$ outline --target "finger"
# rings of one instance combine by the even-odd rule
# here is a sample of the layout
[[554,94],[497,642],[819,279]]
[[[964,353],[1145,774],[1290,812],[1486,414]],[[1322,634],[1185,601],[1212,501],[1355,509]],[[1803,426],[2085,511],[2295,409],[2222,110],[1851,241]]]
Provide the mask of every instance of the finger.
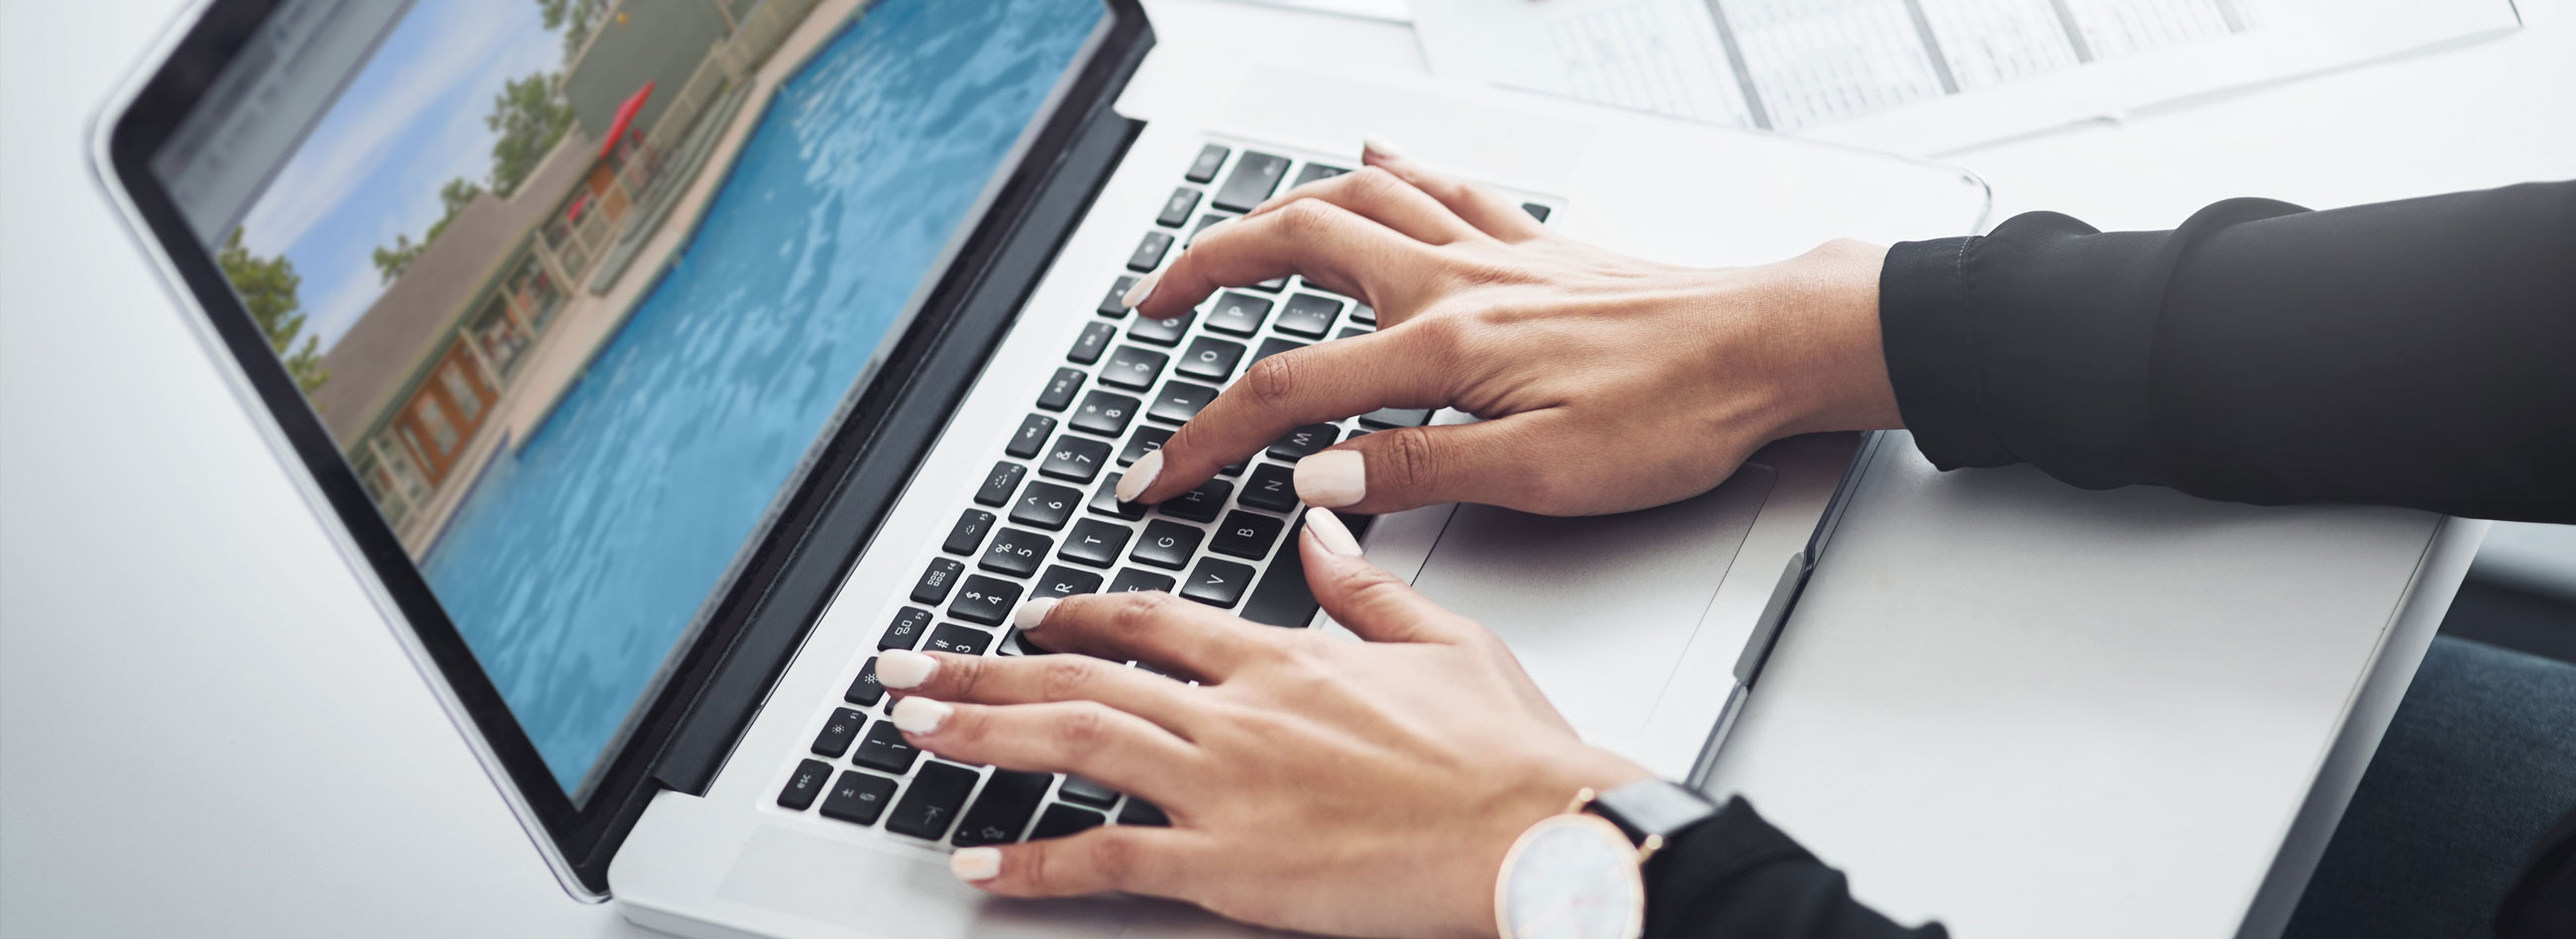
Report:
[[892,721],[912,746],[954,761],[1025,771],[1080,774],[1117,790],[1160,802],[1175,795],[1186,779],[1194,778],[1203,758],[1193,745],[1151,721],[1095,701],[1074,701],[1016,705],[955,703],[913,695],[899,700],[891,711]]
[[1173,679],[1084,655],[968,656],[895,649],[880,653],[876,672],[881,685],[902,694],[952,702],[1005,705],[1091,700],[1146,718],[1187,738],[1190,719],[1201,711],[1190,701],[1191,688]]
[[1339,206],[1317,200],[1300,200],[1258,217],[1230,220],[1204,230],[1168,267],[1133,286],[1126,302],[1143,316],[1162,319],[1184,315],[1220,287],[1250,285],[1295,273],[1329,291],[1365,298],[1380,310],[1410,311],[1416,305],[1436,248]]
[[1371,137],[1364,143],[1363,160],[1365,165],[1383,168],[1438,201],[1466,222],[1486,234],[1501,240],[1517,242],[1543,236],[1545,228],[1516,203],[1488,189],[1441,174],[1398,152],[1385,141]]
[[1131,501],[1158,502],[1178,495],[1213,477],[1223,466],[1232,465],[1273,444],[1301,426],[1342,419],[1387,407],[1412,408],[1438,407],[1448,405],[1447,370],[1429,356],[1436,345],[1424,330],[1386,330],[1285,351],[1260,359],[1154,451],[1130,467],[1120,484],[1119,497]]
[[1021,629],[1047,648],[1120,661],[1136,660],[1188,675],[1207,683],[1220,683],[1246,661],[1269,650],[1276,637],[1248,626],[1222,611],[1160,591],[1070,595],[1021,624]]
[[1313,199],[1337,205],[1414,239],[1440,245],[1483,234],[1437,200],[1383,168],[1365,166],[1360,170],[1301,185],[1267,200],[1244,216],[1251,218],[1275,211],[1301,199]]
[[1464,643],[1485,635],[1482,628],[1423,597],[1409,584],[1367,560],[1345,524],[1329,509],[1311,508],[1305,513],[1299,547],[1312,594],[1333,620],[1370,642]]
[[1194,872],[1204,877],[1208,847],[1205,835],[1184,829],[1122,825],[1089,830],[1072,836],[996,847],[960,849],[951,855],[951,870],[956,876],[992,893],[1016,897],[1059,897],[1118,892],[1184,899]]
[[1553,429],[1564,420],[1553,410],[1520,413],[1475,423],[1390,429],[1364,435],[1299,460],[1294,479],[1301,502],[1357,514],[1380,514],[1427,505],[1460,502],[1478,503],[1546,514],[1569,514],[1569,505],[1579,511],[1580,493],[1567,492],[1552,474],[1571,471],[1557,455],[1564,434]]

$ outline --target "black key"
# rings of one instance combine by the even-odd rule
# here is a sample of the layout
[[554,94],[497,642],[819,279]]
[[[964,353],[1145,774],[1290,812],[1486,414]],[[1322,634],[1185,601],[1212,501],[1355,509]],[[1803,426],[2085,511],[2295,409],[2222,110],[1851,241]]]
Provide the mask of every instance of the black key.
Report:
[[1543,223],[1547,221],[1552,211],[1549,207],[1534,203],[1523,203],[1521,207],[1535,219]]
[[1433,413],[1432,409],[1415,409],[1383,408],[1358,417],[1361,424],[1372,429],[1385,429],[1401,427],[1418,427],[1428,423]]
[[1175,368],[1175,374],[1220,383],[1230,376],[1246,350],[1242,344],[1204,336],[1193,341]]
[[1338,428],[1330,424],[1314,424],[1296,428],[1268,448],[1268,455],[1277,459],[1293,462],[1326,448],[1338,440]]
[[1344,339],[1368,334],[1374,330],[1355,326],[1344,328],[1337,333],[1335,338]]
[[943,543],[942,550],[948,553],[966,556],[974,555],[980,546],[983,538],[991,529],[996,518],[990,513],[971,509],[964,512]]
[[1249,337],[1257,332],[1273,306],[1270,300],[1237,291],[1225,291],[1215,302],[1207,320],[1207,329]]
[[901,609],[887,628],[877,646],[881,651],[895,649],[913,649],[917,646],[930,627],[932,615],[929,611],[914,607],[906,607]]
[[862,670],[845,692],[844,700],[853,705],[863,707],[873,706],[884,698],[884,689],[876,674],[877,657],[870,657],[863,665]]
[[1095,309],[1099,315],[1112,318],[1123,318],[1129,309],[1124,300],[1125,294],[1140,278],[1122,275],[1118,277]]
[[1083,483],[1091,481],[1106,464],[1111,455],[1112,443],[1068,434],[1057,439],[1040,468],[1041,475]]
[[812,806],[817,797],[822,793],[831,776],[832,767],[823,761],[807,759],[802,761],[788,783],[782,790],[776,802],[779,806],[800,812]]
[[930,650],[959,655],[980,655],[990,647],[993,636],[986,631],[952,623],[943,623],[932,635],[927,646]]
[[[1132,432],[1117,458],[1117,462],[1122,466],[1132,465],[1146,454],[1159,449],[1172,435],[1172,431],[1156,427],[1140,425]],[[1148,416],[1154,416],[1150,411]]]
[[1349,170],[1339,167],[1310,162],[1302,167],[1290,187],[1305,185],[1310,182],[1346,174]]
[[1131,340],[1170,347],[1176,345],[1186,333],[1196,316],[1194,309],[1168,319],[1156,319],[1142,316],[1130,326],[1128,336]]
[[[1290,628],[1304,628],[1310,623],[1318,607],[1309,590],[1303,570],[1301,553],[1285,549],[1276,554],[1238,615],[1249,621]],[[1342,519],[1351,530],[1355,538],[1365,533],[1373,517],[1361,515],[1341,515]]]
[[869,728],[852,757],[852,762],[864,767],[898,775],[909,771],[920,752],[904,740],[899,729],[889,720],[879,720]]
[[1022,459],[1032,458],[1044,450],[1046,442],[1053,433],[1057,423],[1056,419],[1042,415],[1032,414],[1027,417],[1006,447],[1006,455]]
[[1010,515],[1010,522],[1059,531],[1071,517],[1082,497],[1078,490],[1049,483],[1039,482],[1031,484],[1015,505]]
[[1287,158],[1246,150],[1213,198],[1213,204],[1218,208],[1239,212],[1248,211],[1267,199],[1276,190],[1290,162]]
[[1149,524],[1130,555],[1132,560],[1176,570],[1184,568],[1203,535],[1200,529],[1157,519]]
[[1377,320],[1374,308],[1366,304],[1358,304],[1352,309],[1350,317],[1353,322],[1373,326],[1377,325]]
[[1131,825],[1161,827],[1167,827],[1171,824],[1166,814],[1156,806],[1137,798],[1130,797],[1118,815],[1118,823],[1122,825]]
[[1245,463],[1238,462],[1220,468],[1219,475],[1226,477],[1235,477],[1240,476],[1246,467]]
[[[980,575],[968,575],[948,611],[948,616],[984,625],[998,625],[1006,620],[1019,599],[1021,591],[1019,585]],[[950,627],[944,624],[930,639],[935,646]]]
[[1192,418],[1218,395],[1217,389],[1180,381],[1167,381],[1158,393],[1146,416],[1151,419],[1176,424],[1183,423]]
[[1275,337],[1266,337],[1262,342],[1247,365],[1254,364],[1265,358],[1293,349],[1304,348],[1306,344]]
[[1185,178],[1189,181],[1202,184],[1212,182],[1229,152],[1228,148],[1215,144],[1206,144],[1202,149],[1185,172]]
[[1360,437],[1373,433],[1378,432],[1376,428],[1362,426],[1352,429],[1345,433],[1342,439],[1345,441],[1354,440]]
[[1254,569],[1246,565],[1214,558],[1202,558],[1193,569],[1180,595],[1185,598],[1221,608],[1231,608],[1241,599],[1255,575]]
[[1068,359],[1078,364],[1088,365],[1097,362],[1116,333],[1116,326],[1103,322],[1088,323],[1068,353]]
[[1115,804],[1119,794],[1085,777],[1067,774],[1058,790],[1058,797],[1064,800],[1105,809]]
[[1000,506],[1010,501],[1012,493],[1016,491],[1027,470],[1024,465],[1003,461],[996,464],[973,499],[977,502],[989,506]]
[[1093,512],[1130,520],[1140,520],[1148,507],[1137,503],[1124,502],[1117,499],[1114,489],[1124,474],[1112,473],[1106,475],[1095,491],[1087,507]]
[[1108,363],[1101,368],[1099,380],[1102,384],[1140,391],[1151,389],[1168,360],[1167,355],[1131,345],[1121,344],[1110,356]]
[[936,841],[946,834],[977,780],[977,774],[974,770],[934,760],[924,764],[895,806],[885,824],[886,831]]
[[1310,293],[1298,293],[1289,298],[1274,325],[1279,331],[1319,339],[1327,335],[1343,306],[1341,301]]
[[996,769],[965,815],[951,841],[955,846],[968,847],[1009,843],[1017,840],[1035,814],[1053,780],[1053,774]]
[[1253,470],[1251,477],[1245,484],[1239,501],[1245,506],[1281,512],[1291,511],[1297,506],[1298,499],[1293,482],[1293,471],[1287,467],[1266,463]]
[[1175,188],[1156,218],[1156,224],[1166,227],[1177,228],[1188,222],[1202,195],[1200,190],[1185,186]]
[[1046,808],[1029,835],[1029,840],[1040,840],[1070,836],[1105,824],[1106,818],[1098,812],[1063,804],[1053,804]]
[[1071,405],[1085,378],[1085,374],[1079,370],[1060,366],[1037,402],[1037,406],[1047,411],[1061,411]]
[[1212,522],[1222,510],[1227,499],[1232,495],[1233,485],[1224,481],[1212,479],[1180,495],[1162,503],[1157,507],[1163,514],[1198,522]]
[[834,784],[820,811],[823,816],[860,825],[873,825],[894,798],[897,787],[896,781],[885,777],[845,770]]
[[1174,242],[1173,235],[1157,231],[1146,233],[1125,264],[1130,270],[1140,273],[1150,272],[1157,267]]
[[814,755],[829,758],[837,758],[846,752],[866,721],[866,717],[862,712],[848,708],[837,708],[813,742],[810,749]]
[[1074,595],[1099,592],[1103,577],[1097,574],[1062,565],[1050,565],[1039,579],[1031,594],[1032,598],[1061,598]]
[[1213,227],[1217,223],[1237,216],[1215,213],[1209,213],[1201,216],[1197,223],[1192,229],[1187,244],[1194,243],[1196,238],[1205,231]]
[[1103,391],[1094,391],[1088,394],[1070,421],[1071,428],[1113,439],[1123,434],[1128,424],[1132,420],[1141,404],[1137,398]]
[[1021,578],[1029,577],[1035,573],[1044,559],[1053,549],[1053,540],[1038,533],[1006,527],[995,538],[978,563],[979,568]]
[[945,558],[937,558],[932,560],[910,594],[910,598],[917,603],[936,605],[945,599],[965,568],[961,562]]
[[1276,517],[1241,511],[1229,512],[1211,540],[1210,549],[1215,552],[1258,561],[1265,557],[1283,529],[1285,523]]
[[1112,566],[1133,533],[1127,526],[1092,519],[1084,519],[1076,524],[1066,539],[1059,556],[1065,560],[1105,569]]
[[1168,576],[1133,568],[1127,568],[1117,572],[1105,593],[1168,592],[1175,587],[1176,581]]

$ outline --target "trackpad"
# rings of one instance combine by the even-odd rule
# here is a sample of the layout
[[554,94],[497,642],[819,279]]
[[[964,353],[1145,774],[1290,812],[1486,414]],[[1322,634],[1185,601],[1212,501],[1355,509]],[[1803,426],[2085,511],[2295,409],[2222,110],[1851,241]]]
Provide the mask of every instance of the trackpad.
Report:
[[[1629,736],[1643,729],[1773,485],[1775,472],[1767,467],[1749,464],[1716,489],[1680,503],[1622,515],[1564,518],[1533,515],[1480,505],[1458,507],[1414,582],[1426,596],[1489,627],[1506,640],[1544,693],[1582,733]],[[1706,681],[1729,680],[1717,673]]]

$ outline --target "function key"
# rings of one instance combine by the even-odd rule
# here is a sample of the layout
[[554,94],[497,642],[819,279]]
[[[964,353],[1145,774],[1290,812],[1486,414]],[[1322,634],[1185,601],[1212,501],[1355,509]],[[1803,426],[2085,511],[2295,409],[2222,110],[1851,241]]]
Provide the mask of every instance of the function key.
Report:
[[1112,318],[1123,318],[1129,309],[1124,300],[1125,293],[1140,279],[1135,276],[1122,275],[1118,277],[1095,309],[1099,315]]
[[812,806],[816,799],[823,791],[832,774],[832,767],[823,761],[807,759],[801,762],[778,797],[777,805],[795,811],[802,811]]
[[1385,429],[1403,427],[1419,427],[1429,422],[1434,409],[1383,408],[1358,417],[1359,422],[1365,427],[1372,429]]
[[1340,167],[1310,162],[1303,167],[1294,179],[1291,188],[1319,180],[1346,174],[1350,171]]
[[1097,488],[1088,505],[1090,511],[1133,521],[1143,518],[1147,506],[1136,503],[1124,502],[1117,499],[1115,489],[1123,474],[1111,473],[1106,475]]
[[910,598],[917,603],[935,605],[944,600],[963,572],[964,566],[961,562],[946,558],[935,558],[930,563],[910,594]]
[[1050,565],[1041,577],[1031,595],[1031,599],[1042,598],[1060,599],[1068,596],[1099,592],[1103,578],[1097,574],[1061,565]]
[[1117,816],[1118,823],[1122,825],[1130,825],[1160,827],[1167,827],[1171,824],[1168,816],[1156,806],[1141,799],[1130,797]]
[[1170,592],[1177,584],[1172,577],[1135,568],[1125,568],[1116,573],[1105,593]]
[[1139,562],[1176,570],[1184,568],[1203,536],[1200,529],[1168,521],[1157,520],[1150,523],[1138,541],[1129,558]]
[[1053,774],[996,769],[964,816],[952,841],[958,847],[969,847],[1014,842],[1028,825],[1053,782]]
[[823,816],[860,825],[873,825],[894,797],[898,785],[893,779],[845,770],[833,786],[820,811]]
[[1086,777],[1067,774],[1057,792],[1060,799],[1105,809],[1115,804],[1119,797],[1118,793]]
[[1253,470],[1249,479],[1245,484],[1239,501],[1245,506],[1287,513],[1296,507],[1298,499],[1293,482],[1293,471],[1287,467],[1265,463]]
[[1168,361],[1168,356],[1132,345],[1122,344],[1111,354],[1108,363],[1101,369],[1100,380],[1102,384],[1140,391],[1150,389]]
[[977,774],[974,770],[934,760],[925,763],[894,807],[885,823],[885,830],[899,834],[935,841],[944,837],[977,780]]
[[1211,337],[1203,337],[1194,340],[1175,368],[1176,373],[1182,376],[1220,383],[1230,376],[1245,352],[1245,345]]
[[860,766],[898,775],[909,771],[920,752],[905,741],[898,728],[889,720],[879,720],[872,725],[862,739],[852,761]]
[[996,506],[1007,504],[1027,471],[1024,465],[1003,461],[995,465],[974,497],[975,502],[989,506]]
[[1239,212],[1248,211],[1267,199],[1277,188],[1290,162],[1287,158],[1254,151],[1245,151],[1214,197],[1213,204],[1218,208]]
[[1029,840],[1038,840],[1065,837],[1098,827],[1105,823],[1105,817],[1099,812],[1058,803],[1047,806],[1029,835]]
[[1226,147],[1215,144],[1208,144],[1203,147],[1185,172],[1185,177],[1188,181],[1203,184],[1212,182],[1230,151]]
[[1084,519],[1076,524],[1064,543],[1060,555],[1062,559],[1105,569],[1113,565],[1133,532],[1126,526],[1093,519]]
[[1235,511],[1228,513],[1209,544],[1212,551],[1246,559],[1257,560],[1266,557],[1284,527],[1283,521],[1275,517],[1248,512]]
[[1168,381],[1161,388],[1146,416],[1151,419],[1174,424],[1186,423],[1216,398],[1217,389],[1180,381]]
[[904,607],[895,616],[883,634],[878,644],[879,651],[895,649],[915,649],[930,627],[932,615],[929,611],[915,607]]
[[1313,424],[1294,429],[1267,449],[1268,455],[1277,459],[1293,462],[1319,451],[1336,442],[1338,438],[1338,428],[1330,424]]
[[982,542],[983,537],[990,531],[995,518],[991,513],[970,509],[963,513],[942,544],[942,550],[947,553],[970,557],[976,553]]
[[1191,572],[1188,583],[1179,594],[1185,598],[1221,608],[1231,608],[1241,599],[1255,575],[1254,569],[1246,565],[1210,557],[1201,559]]
[[1010,516],[1011,522],[1052,530],[1060,530],[1071,516],[1083,496],[1078,490],[1049,483],[1032,483],[1014,506]]
[[1055,478],[1086,483],[1094,478],[1110,457],[1112,445],[1107,442],[1068,434],[1058,439],[1040,468],[1041,474]]
[[1189,220],[1201,197],[1201,190],[1184,186],[1175,188],[1156,218],[1156,224],[1177,229]]
[[1275,326],[1279,331],[1319,339],[1326,335],[1342,309],[1341,301],[1310,293],[1298,293],[1288,299]]
[[1137,398],[1104,391],[1089,392],[1068,425],[1074,429],[1114,439],[1123,434],[1142,403]]
[[1086,376],[1082,371],[1068,367],[1059,367],[1037,401],[1037,406],[1047,411],[1062,411],[1072,403]]
[[1176,345],[1186,333],[1196,316],[1195,309],[1167,319],[1156,319],[1142,316],[1130,327],[1128,337],[1135,341],[1160,345],[1168,347]]
[[1076,363],[1087,365],[1097,362],[1116,333],[1116,326],[1102,322],[1088,323],[1068,353],[1068,359]]
[[1234,489],[1232,484],[1219,479],[1211,479],[1187,492],[1161,503],[1158,508],[1163,514],[1198,522],[1214,521]]
[[[1116,460],[1122,466],[1132,465],[1145,455],[1158,449],[1172,436],[1172,431],[1151,426],[1139,425],[1131,434]],[[1149,416],[1161,417],[1149,412]],[[1162,408],[1158,402],[1157,411]]]
[[[984,625],[997,625],[1005,621],[1020,597],[1021,589],[1016,584],[980,575],[967,575],[948,611],[948,616]],[[930,637],[935,648],[951,627],[944,625]]]
[[[991,646],[992,634],[979,629],[953,624],[943,623],[932,635],[928,648],[934,651],[967,656],[980,655]],[[1012,590],[1016,597],[1016,586]]]
[[1035,573],[1043,560],[1054,548],[1052,539],[1038,533],[1006,527],[996,536],[978,564],[980,568],[1013,577],[1025,578]]
[[848,708],[836,708],[811,745],[810,750],[814,755],[829,758],[837,758],[847,751],[867,719],[862,712]]
[[884,689],[876,674],[877,657],[870,657],[864,664],[860,673],[845,692],[844,699],[847,703],[861,707],[873,706],[884,698]]
[[1269,313],[1272,305],[1267,299],[1236,291],[1225,291],[1216,302],[1208,316],[1207,329],[1245,336],[1249,336],[1257,332]]
[[1150,272],[1157,267],[1174,242],[1173,235],[1153,230],[1142,238],[1126,263],[1128,269],[1140,273]]
[[1027,417],[1005,448],[1006,455],[1022,459],[1032,458],[1043,450],[1057,423],[1055,418],[1033,414]]

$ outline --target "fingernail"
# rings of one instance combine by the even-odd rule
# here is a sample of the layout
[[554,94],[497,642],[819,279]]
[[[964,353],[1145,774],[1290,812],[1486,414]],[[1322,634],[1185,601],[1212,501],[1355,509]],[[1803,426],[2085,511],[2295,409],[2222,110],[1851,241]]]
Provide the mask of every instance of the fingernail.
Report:
[[999,876],[1002,858],[999,848],[987,847],[960,848],[952,853],[949,866],[953,875],[965,882],[980,882]]
[[1371,153],[1384,157],[1399,157],[1403,154],[1400,149],[1384,138],[1370,133],[1362,138],[1364,153]]
[[1330,552],[1339,556],[1355,558],[1363,556],[1363,552],[1352,534],[1336,514],[1325,508],[1312,507],[1305,514],[1305,527],[1316,535],[1319,542]]
[[955,710],[952,706],[943,702],[917,696],[904,698],[895,705],[891,712],[892,720],[900,731],[916,734],[927,734],[935,732],[940,725]]
[[1153,483],[1162,468],[1163,460],[1162,452],[1158,449],[1146,454],[1134,463],[1122,477],[1115,490],[1116,498],[1122,502],[1132,502]]
[[1042,625],[1044,618],[1059,601],[1055,598],[1040,598],[1029,601],[1014,612],[1013,625],[1022,632],[1032,631]]
[[938,667],[937,660],[924,654],[904,649],[894,649],[880,653],[876,666],[877,679],[883,687],[900,690],[917,687],[928,679]]
[[1354,504],[1366,496],[1365,468],[1362,454],[1352,450],[1328,450],[1300,459],[1294,468],[1294,484],[1300,499],[1312,506],[1339,507]]
[[1127,308],[1132,310],[1148,298],[1160,280],[1160,271],[1146,275],[1135,283],[1122,295],[1121,302]]

